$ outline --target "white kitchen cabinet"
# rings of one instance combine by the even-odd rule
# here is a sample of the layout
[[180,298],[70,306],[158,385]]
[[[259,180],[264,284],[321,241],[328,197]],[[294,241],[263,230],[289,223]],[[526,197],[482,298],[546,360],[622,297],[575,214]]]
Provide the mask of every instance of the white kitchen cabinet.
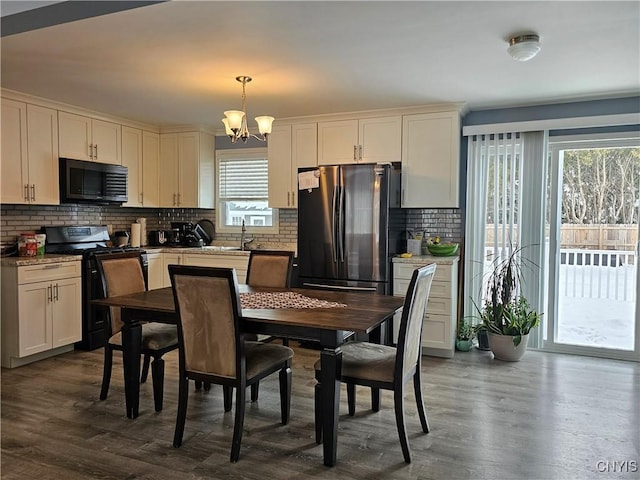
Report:
[[146,131],[142,131],[142,187],[141,196],[142,206],[147,207],[160,207],[159,192],[159,168],[160,146],[160,138],[159,134]]
[[121,164],[121,125],[92,118],[60,111],[58,116],[59,126],[59,157],[113,164]]
[[131,207],[137,207],[142,206],[143,159],[142,154],[143,149],[142,136],[142,130],[123,126],[122,129],[122,165],[128,168],[127,189],[128,201],[122,206]]
[[297,176],[299,167],[315,167],[317,163],[317,123],[312,123],[304,124],[282,125],[274,126],[268,141],[269,187],[269,207],[274,208],[297,208],[298,186]]
[[[458,269],[458,257],[443,257],[417,256],[408,261],[397,262],[394,258],[393,269],[393,294],[400,297],[405,295],[414,270],[422,266],[432,263],[437,263],[436,271],[432,284],[424,320],[422,336],[422,354],[450,358],[454,355],[457,324]],[[397,335],[400,319],[400,314],[394,317],[394,343],[397,339]]]
[[59,204],[57,111],[51,109],[2,98],[2,149],[0,199],[2,203],[54,205]]
[[148,266],[147,275],[148,280],[147,285],[148,290],[152,290],[161,288],[164,286],[163,269],[163,253],[159,252],[149,252],[148,250],[147,255]]
[[185,253],[183,256],[183,265],[201,266],[223,268],[234,268],[236,272],[238,283],[245,283],[248,266],[249,255],[234,255],[212,254]]
[[402,144],[402,116],[390,116],[348,120],[318,122],[318,152],[317,161],[318,165],[348,164],[355,163],[376,163],[399,162],[402,156],[401,152]]
[[214,189],[215,168],[214,157],[214,136],[204,132],[184,132],[180,133],[160,134],[159,191],[160,207],[214,208]]
[[403,116],[402,173],[402,208],[459,208],[460,119],[457,110],[448,112],[407,115]]
[[124,126],[122,126],[122,165],[128,167],[128,202],[122,206],[135,207],[155,207],[159,206],[158,191],[159,135],[154,133]]
[[183,254],[178,252],[174,253],[170,253],[162,252],[162,287],[170,287],[171,283],[168,270],[168,265],[183,265]]
[[2,265],[2,366],[12,368],[61,352],[60,347],[67,347],[65,351],[73,348],[73,343],[82,340],[82,327],[81,272],[80,261],[75,261],[21,266]]

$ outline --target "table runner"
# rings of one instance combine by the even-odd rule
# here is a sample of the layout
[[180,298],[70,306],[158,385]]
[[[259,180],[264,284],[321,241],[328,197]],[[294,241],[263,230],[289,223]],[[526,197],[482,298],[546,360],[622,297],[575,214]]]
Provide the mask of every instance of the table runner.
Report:
[[338,303],[310,297],[294,292],[254,292],[250,293],[240,293],[241,307],[247,309],[289,309],[312,308],[323,308],[346,307],[346,304]]

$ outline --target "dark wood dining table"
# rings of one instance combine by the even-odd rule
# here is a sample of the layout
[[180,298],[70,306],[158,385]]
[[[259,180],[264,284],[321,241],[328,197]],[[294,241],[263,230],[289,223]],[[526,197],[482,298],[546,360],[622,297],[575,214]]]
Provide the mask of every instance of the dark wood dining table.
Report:
[[[344,304],[340,307],[322,308],[286,308],[242,309],[242,328],[244,332],[315,341],[321,346],[322,396],[323,413],[322,418],[324,465],[334,466],[336,462],[338,422],[340,397],[341,345],[350,331],[370,335],[372,341],[380,341],[381,326],[403,306],[403,298],[350,291],[336,291],[294,288],[290,289],[257,288],[239,284],[240,293],[263,292],[294,292],[306,297]],[[92,301],[97,305],[121,307],[124,378],[127,418],[136,418],[139,412],[141,321],[172,323],[177,321],[171,287]]]

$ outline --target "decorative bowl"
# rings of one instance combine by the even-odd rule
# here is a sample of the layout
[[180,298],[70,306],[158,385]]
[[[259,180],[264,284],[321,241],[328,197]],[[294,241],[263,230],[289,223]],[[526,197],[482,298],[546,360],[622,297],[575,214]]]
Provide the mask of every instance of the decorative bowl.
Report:
[[438,256],[451,256],[456,254],[459,247],[459,243],[441,243],[437,244],[433,243],[428,243],[427,248],[431,255]]

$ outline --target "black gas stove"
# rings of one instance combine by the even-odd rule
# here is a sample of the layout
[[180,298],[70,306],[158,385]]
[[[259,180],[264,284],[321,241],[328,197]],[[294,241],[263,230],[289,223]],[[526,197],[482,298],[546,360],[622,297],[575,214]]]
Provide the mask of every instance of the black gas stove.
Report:
[[42,228],[46,236],[45,252],[52,254],[65,254],[82,255],[82,311],[83,333],[82,341],[77,343],[76,347],[80,349],[91,350],[104,346],[107,339],[104,327],[107,320],[107,311],[92,304],[92,300],[103,298],[103,290],[95,256],[101,254],[128,251],[138,251],[142,253],[144,275],[146,284],[148,265],[146,251],[135,247],[112,247],[106,225],[97,226],[66,226],[46,227]]

